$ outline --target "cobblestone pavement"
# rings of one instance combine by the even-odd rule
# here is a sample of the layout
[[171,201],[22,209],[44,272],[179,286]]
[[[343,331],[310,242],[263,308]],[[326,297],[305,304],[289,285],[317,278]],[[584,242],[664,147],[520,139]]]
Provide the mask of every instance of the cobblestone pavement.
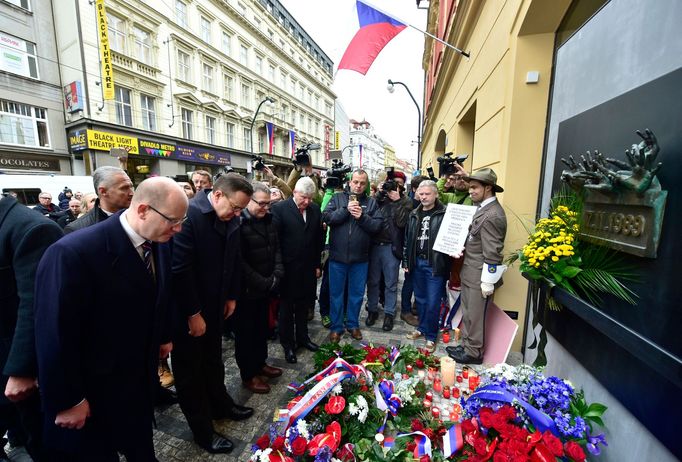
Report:
[[[274,410],[284,406],[292,396],[286,387],[291,381],[301,381],[313,369],[313,353],[303,349],[297,352],[298,364],[289,364],[285,362],[282,348],[277,341],[269,341],[269,363],[274,366],[284,368],[283,377],[269,380],[273,388],[269,394],[261,395],[252,393],[242,387],[238,369],[234,357],[234,341],[223,341],[223,356],[225,361],[226,383],[229,392],[236,402],[255,408],[254,416],[246,421],[234,422],[228,420],[215,422],[217,431],[229,437],[235,444],[235,450],[230,455],[212,455],[205,452],[192,442],[192,437],[182,413],[177,405],[158,410],[156,416],[159,429],[154,431],[154,440],[157,457],[161,462],[220,461],[247,461],[251,454],[250,447],[256,439],[266,431],[274,415]],[[369,328],[364,325],[365,312],[363,309],[360,320],[364,341],[379,344],[398,344],[413,343],[420,345],[423,341],[413,341],[405,339],[405,334],[413,329],[397,317],[393,331],[385,332],[381,329],[383,321],[383,314],[374,326]],[[310,336],[313,341],[320,344],[327,342],[329,331],[322,326],[318,312],[309,324]],[[521,355],[513,352],[507,362],[518,364],[521,360]],[[436,355],[445,355],[445,345],[439,342]],[[342,343],[353,341],[349,334],[342,338]]]

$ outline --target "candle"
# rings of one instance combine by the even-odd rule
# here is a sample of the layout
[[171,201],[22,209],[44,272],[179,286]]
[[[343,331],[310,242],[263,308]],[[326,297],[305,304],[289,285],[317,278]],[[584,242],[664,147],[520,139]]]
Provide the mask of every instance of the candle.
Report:
[[423,369],[419,369],[421,370],[418,370],[418,377],[422,380],[423,380],[425,376],[425,371]]
[[457,375],[456,380],[458,383],[462,383],[463,381],[463,379],[461,375]]
[[478,387],[479,381],[479,376],[475,375],[473,375],[469,377],[469,388],[472,392]]
[[434,380],[433,388],[435,392],[440,393],[442,390],[442,386],[441,379],[438,377],[437,376]]
[[431,391],[427,391],[425,395],[425,400],[428,400],[430,403],[433,399],[433,393]]
[[460,415],[456,412],[454,410],[450,412],[450,420],[451,422],[455,422],[459,421],[460,417]]
[[448,399],[449,399],[451,395],[450,391],[450,387],[448,386],[444,386],[443,389],[443,398]]
[[408,364],[407,366],[406,364],[406,371],[409,375],[410,374],[413,372],[413,366]]
[[432,410],[432,414],[434,418],[440,418],[440,412],[439,408],[435,407],[433,407]]
[[423,404],[424,408],[429,409],[430,409],[432,405],[431,400],[427,399],[426,398],[423,402]]
[[435,376],[436,372],[436,368],[434,367],[429,367],[428,369],[428,373],[427,377],[431,380],[433,380]]
[[455,328],[454,331],[454,337],[455,341],[459,341],[461,337],[461,333],[459,328]]
[[456,363],[453,359],[447,356],[441,358],[440,365],[441,369],[441,373],[443,385],[448,386],[453,386],[455,382],[455,375]]
[[464,378],[468,378],[469,376],[469,370],[467,366],[464,366],[462,372],[462,377]]
[[457,387],[453,387],[452,391],[452,395],[453,397],[458,399],[460,396],[460,389]]
[[442,339],[444,343],[449,343],[450,341],[450,335],[449,331],[444,331],[442,335]]

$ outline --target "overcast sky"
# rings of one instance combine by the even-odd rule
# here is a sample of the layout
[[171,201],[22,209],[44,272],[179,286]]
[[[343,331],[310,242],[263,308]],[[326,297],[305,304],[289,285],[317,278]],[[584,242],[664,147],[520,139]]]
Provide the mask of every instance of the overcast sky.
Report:
[[[417,139],[418,116],[417,109],[403,86],[397,86],[392,94],[387,91],[387,80],[401,81],[409,87],[421,110],[423,99],[424,76],[421,64],[424,46],[424,35],[408,27],[387,44],[365,76],[353,71],[341,70],[336,74],[333,89],[344,108],[349,118],[359,120],[365,119],[373,125],[377,134],[396,149],[396,155],[416,161],[417,144],[412,142]],[[283,5],[332,60],[335,70],[348,44],[359,27],[355,9],[355,0],[279,0]],[[371,0],[370,3],[402,20],[424,29],[426,22],[426,10],[417,10],[415,0]]]

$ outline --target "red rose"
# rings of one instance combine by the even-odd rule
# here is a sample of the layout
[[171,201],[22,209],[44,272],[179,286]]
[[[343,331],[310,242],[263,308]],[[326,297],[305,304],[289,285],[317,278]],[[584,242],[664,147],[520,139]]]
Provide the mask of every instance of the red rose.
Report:
[[419,460],[419,462],[430,462],[431,460],[429,456],[427,455],[423,455]]
[[431,440],[435,439],[434,438],[434,432],[431,428],[427,428],[422,432]]
[[493,462],[509,462],[510,459],[509,459],[508,455],[500,451],[497,451],[493,456]]
[[585,461],[586,457],[585,453],[580,445],[573,441],[568,441],[564,446],[565,451],[567,456],[572,460],[576,462],[581,462]]
[[341,396],[331,396],[328,402],[325,406],[325,411],[330,414],[334,415],[339,414],[344,410],[345,406],[345,398]]
[[550,431],[546,430],[543,434],[543,442],[552,453],[555,457],[562,457],[564,454],[563,448],[560,439],[553,435]]
[[407,451],[412,453],[415,449],[417,445],[416,444],[414,441],[411,441],[406,444],[406,449]]
[[487,444],[485,438],[481,437],[474,439],[474,443],[473,445],[475,450],[477,454],[482,455],[486,455],[487,453]]
[[420,431],[424,429],[424,427],[422,423],[419,419],[412,419],[411,424],[411,429],[413,432],[416,431]]
[[268,435],[264,434],[256,441],[256,445],[262,450],[268,448],[270,444],[270,440]]
[[285,438],[281,436],[278,436],[272,443],[271,448],[272,446],[273,451],[283,451],[284,449]]
[[468,419],[462,422],[462,432],[465,434],[471,433],[475,431],[477,429],[471,419]]
[[305,438],[298,436],[300,437],[298,437],[292,441],[291,445],[292,453],[295,456],[300,456],[304,454],[307,446],[307,442]]
[[360,387],[360,391],[365,392],[367,392],[369,389],[367,385],[363,385]]
[[484,427],[491,428],[494,426],[495,417],[493,416],[493,412],[491,408],[486,407],[482,407],[479,412],[479,419],[481,423]]
[[415,364],[418,368],[423,369],[424,367],[424,363],[422,359],[417,359],[415,362]]

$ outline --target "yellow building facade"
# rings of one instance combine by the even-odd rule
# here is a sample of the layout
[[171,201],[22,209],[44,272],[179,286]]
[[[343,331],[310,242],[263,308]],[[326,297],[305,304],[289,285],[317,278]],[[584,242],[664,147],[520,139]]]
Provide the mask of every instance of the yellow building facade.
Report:
[[[423,62],[426,75],[422,170],[431,165],[438,170],[436,158],[446,152],[470,155],[464,166],[469,172],[490,166],[497,174],[499,183],[506,191],[497,196],[507,212],[508,223],[505,256],[521,247],[527,238],[527,227],[531,226],[537,212],[538,197],[556,32],[571,4],[571,0],[488,0],[431,0],[429,8],[428,31],[470,54],[469,59],[431,39],[426,40]],[[516,267],[505,274],[505,284],[495,295],[495,303],[504,310],[518,313],[519,329],[512,348],[517,351],[521,349],[528,285]]]

